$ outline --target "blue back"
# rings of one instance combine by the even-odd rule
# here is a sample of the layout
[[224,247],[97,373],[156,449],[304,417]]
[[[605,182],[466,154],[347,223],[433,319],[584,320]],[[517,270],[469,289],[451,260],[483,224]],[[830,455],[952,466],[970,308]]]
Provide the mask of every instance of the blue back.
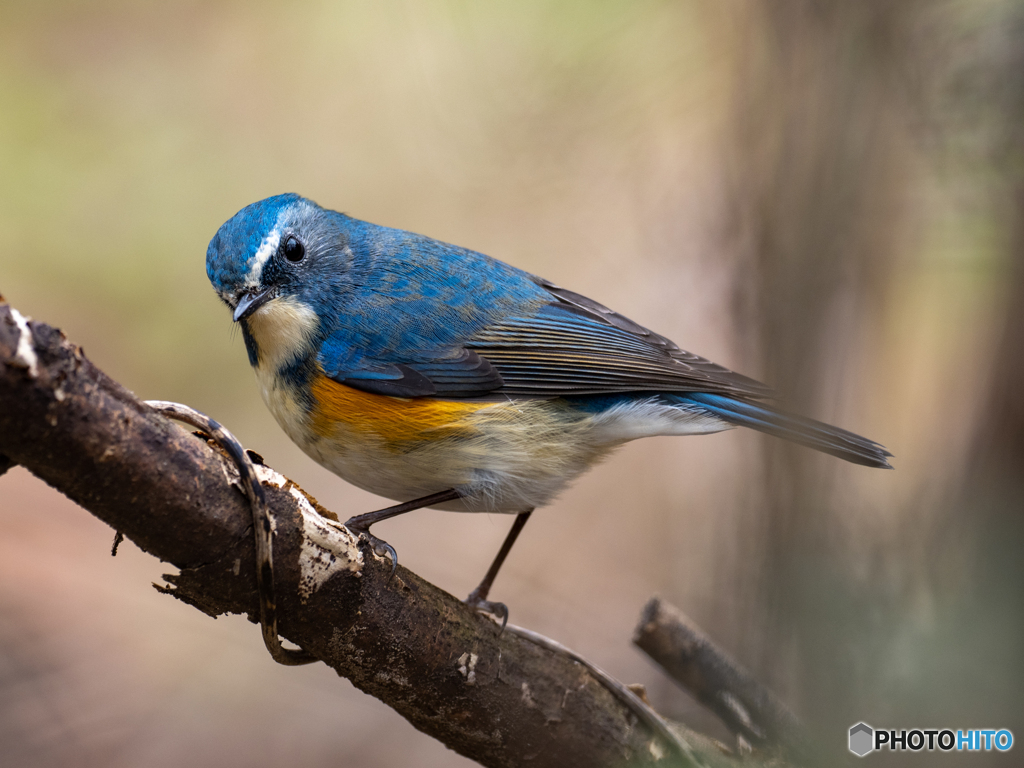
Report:
[[326,296],[319,304],[320,310],[330,313],[335,325],[324,342],[321,359],[325,366],[341,372],[361,358],[397,363],[423,363],[453,354],[482,329],[511,316],[531,315],[552,299],[527,273],[485,255],[405,231],[376,225],[331,212],[348,238],[353,255],[346,277],[346,292],[336,303]]

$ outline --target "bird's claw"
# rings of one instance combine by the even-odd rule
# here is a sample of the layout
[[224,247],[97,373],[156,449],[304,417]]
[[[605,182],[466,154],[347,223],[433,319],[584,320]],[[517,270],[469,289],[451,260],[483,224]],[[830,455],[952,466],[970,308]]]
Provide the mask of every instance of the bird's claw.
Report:
[[379,557],[389,556],[392,564],[391,571],[388,578],[387,583],[389,583],[396,573],[398,561],[397,552],[389,543],[375,536],[366,529],[359,528],[354,526],[349,526],[358,536],[358,541],[367,543],[373,553]]
[[507,624],[509,613],[507,606],[503,603],[484,599],[479,596],[475,589],[467,598],[464,602],[477,611],[482,613],[486,613],[501,619],[501,627],[499,635],[503,632]]

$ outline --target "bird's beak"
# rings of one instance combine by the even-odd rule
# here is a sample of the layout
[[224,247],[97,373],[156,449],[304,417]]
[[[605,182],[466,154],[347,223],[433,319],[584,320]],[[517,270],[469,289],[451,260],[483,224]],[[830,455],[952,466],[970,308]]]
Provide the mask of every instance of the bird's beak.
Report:
[[270,288],[260,291],[254,290],[243,293],[238,300],[233,312],[233,321],[238,322],[249,316],[270,299],[272,298],[272,292]]

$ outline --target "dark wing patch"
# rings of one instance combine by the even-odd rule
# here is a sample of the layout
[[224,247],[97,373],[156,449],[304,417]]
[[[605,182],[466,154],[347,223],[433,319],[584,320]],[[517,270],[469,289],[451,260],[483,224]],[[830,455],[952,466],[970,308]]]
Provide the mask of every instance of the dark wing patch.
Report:
[[425,363],[387,365],[388,379],[379,375],[383,369],[379,366],[374,370],[378,377],[372,378],[353,376],[334,376],[335,380],[348,386],[367,392],[395,397],[479,397],[498,389],[503,385],[502,377],[490,361],[479,356],[473,349],[459,349],[450,354]]
[[410,366],[427,377],[435,385],[437,396],[456,397],[470,397],[479,396],[500,389],[504,383],[503,378],[490,360],[479,355],[475,350],[464,348],[457,350],[457,355],[447,358],[440,358],[424,363],[415,363]]
[[353,388],[370,393],[395,397],[410,397],[431,396],[437,393],[436,387],[428,377],[408,366],[403,364],[386,366],[389,378],[378,378],[346,377],[342,375],[330,376],[336,381]]

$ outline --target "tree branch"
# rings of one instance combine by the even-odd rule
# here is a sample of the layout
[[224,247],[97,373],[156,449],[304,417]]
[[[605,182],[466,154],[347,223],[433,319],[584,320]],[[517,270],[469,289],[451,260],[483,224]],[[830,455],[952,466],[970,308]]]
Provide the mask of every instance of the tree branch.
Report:
[[794,756],[801,751],[801,726],[798,720],[778,698],[725,654],[692,621],[671,605],[654,596],[645,607],[634,635],[634,643],[660,665],[699,701],[716,714],[734,734],[756,747],[780,747]]

